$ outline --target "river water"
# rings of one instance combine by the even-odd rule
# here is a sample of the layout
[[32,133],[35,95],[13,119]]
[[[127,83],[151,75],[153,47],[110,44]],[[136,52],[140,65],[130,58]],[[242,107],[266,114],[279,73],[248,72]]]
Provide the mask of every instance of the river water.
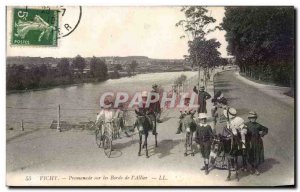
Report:
[[190,72],[171,72],[161,73],[141,74],[131,77],[126,77],[119,79],[111,79],[104,82],[94,83],[88,83],[63,87],[59,87],[46,90],[32,91],[9,94],[6,97],[7,109],[6,114],[7,124],[7,128],[19,129],[21,120],[23,120],[25,129],[48,128],[50,127],[52,121],[57,119],[57,109],[59,103],[61,107],[61,120],[75,123],[82,122],[86,122],[90,120],[94,120],[99,109],[99,101],[100,97],[104,92],[109,91],[115,92],[118,91],[124,91],[132,93],[137,91],[150,90],[153,83],[161,85],[165,90],[169,90],[175,79],[184,74],[189,78],[197,75],[197,72]]

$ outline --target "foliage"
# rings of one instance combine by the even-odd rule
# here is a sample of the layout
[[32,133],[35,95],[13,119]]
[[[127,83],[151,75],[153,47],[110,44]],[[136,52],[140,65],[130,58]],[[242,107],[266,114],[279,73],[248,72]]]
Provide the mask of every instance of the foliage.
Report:
[[207,35],[212,32],[219,28],[218,25],[212,28],[211,25],[217,21],[214,19],[206,8],[202,6],[184,6],[181,10],[185,15],[185,19],[179,21],[176,25],[177,27],[181,26],[184,31],[186,35],[180,37],[182,38],[187,36],[189,40],[188,44],[189,48],[189,56],[184,56],[185,60],[191,62],[193,67],[195,65],[205,67],[210,67],[216,65],[220,60],[220,54],[217,49],[220,47],[220,43],[215,40],[217,39],[213,39],[207,40],[206,37]]
[[86,64],[86,62],[84,58],[79,55],[77,55],[74,59],[72,65],[73,63],[72,67],[76,69],[78,69],[79,72],[82,73],[84,68],[85,68]]
[[295,38],[294,29],[294,11],[293,7],[226,7],[225,16],[221,25],[224,30],[226,30],[226,39],[228,43],[227,51],[235,56],[236,62],[240,67],[242,72],[251,77],[262,80],[271,81],[280,84],[293,86],[294,78],[293,74],[294,68],[294,42]]
[[[66,85],[74,83],[79,83],[95,81],[102,81],[108,79],[107,71],[107,67],[104,61],[93,57],[90,62],[91,67],[90,73],[82,74],[78,76],[75,71],[72,71],[68,58],[63,58],[58,61],[57,67],[53,67],[50,65],[43,64],[39,65],[27,65],[25,68],[24,65],[7,65],[7,90],[19,90],[36,89],[62,85]],[[86,63],[85,59],[77,56],[73,61],[73,66],[75,61],[77,67],[79,66],[78,63]]]
[[92,77],[97,78],[98,81],[101,81],[107,79],[108,73],[107,75],[108,70],[106,65],[104,61],[95,57],[93,57],[90,62],[90,73]]
[[134,75],[135,72],[138,65],[138,62],[135,60],[131,60],[133,61],[126,66],[126,70],[129,76]]
[[186,75],[182,74],[181,76],[177,78],[174,82],[175,85],[179,86],[183,84],[186,80],[187,79]]
[[60,76],[67,76],[71,75],[70,64],[68,59],[66,58],[62,58],[59,62],[57,66],[58,72]]

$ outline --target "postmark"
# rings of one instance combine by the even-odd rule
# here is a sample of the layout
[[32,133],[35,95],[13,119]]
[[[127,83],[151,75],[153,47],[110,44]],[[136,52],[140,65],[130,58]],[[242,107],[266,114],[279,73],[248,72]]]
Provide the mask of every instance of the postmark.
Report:
[[13,15],[12,38],[11,42],[13,45],[44,46],[57,46],[58,33],[59,21],[58,14],[58,10],[54,9],[49,9],[45,8],[39,9],[29,8],[13,8]]
[[77,28],[80,23],[82,15],[82,8],[81,6],[71,7],[61,6],[57,9],[59,10],[60,26],[58,29],[58,39],[66,37],[73,33]]

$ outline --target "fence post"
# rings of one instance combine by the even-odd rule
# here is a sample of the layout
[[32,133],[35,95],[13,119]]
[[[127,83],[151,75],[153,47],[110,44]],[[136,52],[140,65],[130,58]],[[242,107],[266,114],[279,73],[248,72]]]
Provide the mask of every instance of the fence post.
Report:
[[22,121],[21,119],[21,131],[24,131],[23,119]]
[[60,132],[61,132],[60,123],[60,104],[58,104],[57,117],[57,131]]

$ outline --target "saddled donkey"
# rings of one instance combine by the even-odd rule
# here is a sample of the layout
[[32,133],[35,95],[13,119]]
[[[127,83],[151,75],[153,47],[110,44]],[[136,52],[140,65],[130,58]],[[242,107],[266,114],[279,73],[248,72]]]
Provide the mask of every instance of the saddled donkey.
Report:
[[224,149],[225,156],[227,160],[227,163],[228,175],[226,180],[229,181],[231,178],[231,173],[233,170],[236,174],[235,177],[239,182],[238,167],[238,156],[242,156],[242,148],[241,135],[239,131],[238,131],[234,134],[231,129],[225,128],[224,128],[223,132],[223,136],[222,140]]
[[[135,126],[138,130],[139,136],[139,150],[138,155],[141,156],[141,148],[145,148],[146,152],[146,157],[149,158],[148,151],[148,145],[147,141],[149,133],[150,130],[151,132],[156,124],[155,116],[149,115],[144,115],[136,112],[137,116],[136,123],[135,121]],[[155,145],[157,148],[157,133],[155,136]],[[144,142],[142,146],[142,138],[144,134]]]
[[193,135],[196,130],[197,125],[193,117],[194,117],[195,112],[191,112],[191,113],[186,114],[182,120],[181,119],[182,127],[182,132],[186,133],[185,134],[185,151],[184,156],[186,156],[188,155],[188,151],[191,151],[191,155],[194,156],[194,150],[192,146],[193,142]]

